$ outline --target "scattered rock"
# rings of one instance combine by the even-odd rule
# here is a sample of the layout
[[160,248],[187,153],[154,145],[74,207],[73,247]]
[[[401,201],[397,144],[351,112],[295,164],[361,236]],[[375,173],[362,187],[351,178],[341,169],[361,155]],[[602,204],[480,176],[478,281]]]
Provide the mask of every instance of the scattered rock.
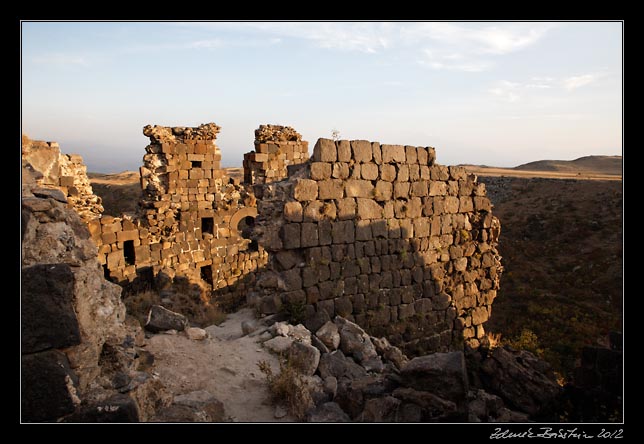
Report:
[[128,423],[139,422],[138,410],[136,404],[132,398],[125,394],[116,394],[105,401],[84,406],[81,406],[79,410],[71,415],[64,418],[62,422],[71,423]]
[[178,405],[187,406],[204,412],[208,417],[208,422],[221,422],[225,420],[225,411],[223,403],[221,402],[210,393],[204,390],[199,390],[176,396],[174,399],[174,404]]
[[274,416],[276,419],[280,419],[285,417],[288,415],[288,411],[281,406],[279,404],[277,407],[276,405]]
[[386,397],[370,399],[366,401],[364,409],[359,419],[364,422],[397,422],[398,418],[398,411],[401,401],[391,396],[384,396]]
[[340,336],[337,325],[330,321],[328,321],[318,330],[316,331],[315,336],[321,340],[330,350],[336,350],[340,343]]
[[312,332],[316,332],[324,325],[331,320],[328,313],[324,310],[320,310],[315,313],[311,316],[305,320],[304,324],[308,330]]
[[322,404],[315,409],[308,415],[307,420],[309,422],[340,423],[345,422],[351,422],[351,418],[347,415],[337,403],[333,402],[329,402]]
[[62,203],[67,203],[67,199],[64,193],[60,189],[54,188],[50,188],[38,187],[32,189],[32,192],[35,196],[43,198],[51,198]]
[[255,323],[250,321],[244,321],[241,323],[241,327],[243,335],[248,335],[255,331],[257,327]]
[[351,359],[344,356],[344,355],[340,350],[331,353],[322,355],[320,359],[319,368],[320,375],[325,378],[332,376],[340,380],[340,378],[344,377],[352,379],[361,377],[367,374],[366,370]]
[[293,339],[288,337],[282,336],[277,336],[264,342],[263,346],[274,353],[281,354],[287,352],[290,348],[294,341]]
[[408,362],[401,371],[401,375],[404,385],[418,390],[430,392],[445,399],[456,400],[464,400],[468,390],[468,382],[463,352],[438,353],[417,357]]
[[298,370],[305,375],[313,375],[317,369],[320,361],[320,351],[311,345],[295,341],[291,346],[288,353],[289,359]]
[[185,329],[186,336],[190,339],[193,340],[198,340],[198,341],[206,339],[208,337],[208,333],[203,329],[194,327],[190,327]]
[[159,305],[153,305],[150,310],[145,327],[148,330],[154,333],[157,333],[162,331],[171,330],[183,331],[188,324],[187,318],[183,315],[169,310]]
[[337,315],[334,322],[338,325],[340,337],[340,348],[343,353],[352,355],[359,363],[378,356],[374,346],[369,337],[363,329],[356,324],[345,319]]
[[337,378],[333,376],[329,376],[325,378],[324,379],[323,384],[323,388],[326,393],[331,397],[331,399],[335,398],[336,394],[337,394],[338,384]]
[[444,399],[429,392],[416,390],[409,388],[400,387],[393,391],[393,396],[404,401],[418,406],[420,409],[422,421],[431,422],[447,421],[451,419],[462,419],[460,418],[455,418],[458,413],[457,405],[452,401]]
[[481,363],[481,376],[484,385],[487,390],[500,396],[508,406],[521,412],[526,413],[532,417],[540,415],[547,415],[561,392],[552,371],[547,363],[535,357],[532,353],[525,351],[515,351],[499,347],[489,353],[486,359]]
[[331,350],[316,336],[315,335],[311,335],[311,345],[312,345],[318,349],[322,354],[326,353],[330,353]]

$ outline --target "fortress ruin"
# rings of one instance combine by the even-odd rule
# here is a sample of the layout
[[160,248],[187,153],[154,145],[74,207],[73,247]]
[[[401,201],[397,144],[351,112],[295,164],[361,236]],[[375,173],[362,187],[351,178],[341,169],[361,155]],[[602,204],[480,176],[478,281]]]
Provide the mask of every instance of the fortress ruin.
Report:
[[484,185],[461,167],[436,165],[435,148],[382,144],[378,142],[319,139],[309,159],[308,144],[293,128],[264,124],[255,131],[255,150],[244,155],[244,182],[230,179],[220,166],[221,154],[215,142],[220,128],[213,123],[193,127],[146,126],[142,132],[150,139],[140,170],[142,193],[137,215],[103,216],[100,198],[93,193],[80,156],[61,154],[57,144],[22,139],[22,159],[38,177],[39,193],[49,193],[75,208],[89,229],[106,277],[122,285],[164,274],[170,279],[182,277],[201,287],[205,298],[229,297],[255,304],[264,315],[296,307],[307,317],[342,315],[415,354],[461,348],[464,342],[475,348],[485,333],[483,325],[490,316],[502,269],[497,248],[500,224],[492,214]]

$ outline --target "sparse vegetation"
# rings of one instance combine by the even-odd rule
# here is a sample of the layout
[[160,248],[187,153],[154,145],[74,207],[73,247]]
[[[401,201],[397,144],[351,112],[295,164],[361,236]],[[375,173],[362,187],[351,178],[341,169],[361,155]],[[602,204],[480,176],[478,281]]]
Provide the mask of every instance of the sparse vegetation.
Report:
[[299,372],[298,367],[291,359],[281,358],[279,373],[275,374],[269,363],[265,361],[261,361],[257,364],[260,371],[265,374],[273,402],[287,408],[290,413],[299,419],[303,419],[306,413],[313,405],[310,386],[303,374]]
[[290,301],[283,305],[284,311],[288,318],[289,324],[295,325],[303,323],[306,317],[306,311],[305,309],[306,305],[304,301]]

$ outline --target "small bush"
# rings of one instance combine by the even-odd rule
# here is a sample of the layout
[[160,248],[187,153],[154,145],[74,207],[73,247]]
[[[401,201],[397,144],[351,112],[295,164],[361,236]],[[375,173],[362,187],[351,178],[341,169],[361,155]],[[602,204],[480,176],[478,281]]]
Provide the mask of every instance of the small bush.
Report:
[[521,332],[519,336],[512,339],[504,341],[506,345],[515,349],[520,350],[524,350],[532,352],[536,356],[543,358],[544,354],[544,349],[540,346],[538,338],[536,334],[530,329],[524,328]]
[[306,317],[306,305],[304,302],[292,301],[285,304],[284,309],[285,312],[288,317],[289,324],[295,325],[303,323]]
[[280,361],[280,370],[278,374],[274,374],[272,369],[269,363],[265,361],[258,362],[258,366],[261,372],[266,375],[268,386],[273,402],[285,406],[292,415],[299,419],[303,419],[307,411],[313,406],[313,402],[311,394],[311,389],[304,375],[298,371],[298,366],[291,360],[283,358]]

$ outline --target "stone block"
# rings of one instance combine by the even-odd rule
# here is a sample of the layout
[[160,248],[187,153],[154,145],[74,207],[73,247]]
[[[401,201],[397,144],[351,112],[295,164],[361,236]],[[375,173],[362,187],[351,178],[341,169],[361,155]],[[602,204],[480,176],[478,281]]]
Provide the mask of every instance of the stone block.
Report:
[[473,201],[471,197],[466,196],[463,196],[459,197],[459,208],[458,212],[460,213],[473,212],[474,210]]
[[385,181],[389,182],[393,182],[395,180],[396,176],[396,169],[394,165],[386,164],[382,164],[384,165],[380,165],[380,178]]
[[382,153],[380,145],[378,142],[372,142],[372,145],[373,161],[378,165],[382,164]]
[[349,140],[340,140],[336,142],[338,158],[338,162],[350,162],[351,158],[351,148]]
[[479,196],[475,196],[473,199],[475,211],[490,211],[491,209],[491,205],[490,200],[486,197]]
[[328,179],[317,183],[318,187],[319,199],[323,200],[332,199],[343,199],[343,181],[339,179]]
[[372,239],[371,220],[359,220],[356,224],[356,240],[361,241],[365,241]]
[[369,180],[375,180],[378,178],[379,174],[379,166],[373,163],[368,163],[361,166],[361,175],[362,179]]
[[344,162],[337,162],[332,164],[332,178],[344,180],[350,178],[350,171],[349,164]]
[[396,180],[400,182],[408,182],[409,180],[409,165],[403,164],[398,166],[397,176]]
[[318,184],[316,181],[308,179],[296,179],[296,182],[294,186],[294,198],[299,201],[311,201],[317,199],[318,195]]
[[286,249],[291,249],[300,248],[300,238],[301,224],[295,223],[290,223],[282,226],[280,230],[280,237],[283,243],[283,247]]
[[285,203],[284,208],[284,216],[287,221],[292,222],[301,222],[303,217],[303,211],[301,203],[296,201],[294,201]]
[[363,220],[368,219],[381,219],[383,216],[383,208],[375,201],[371,199],[358,198],[357,201],[358,206],[358,210],[357,214],[359,219]]
[[380,180],[376,184],[374,192],[374,199],[377,201],[387,201],[391,200],[393,192],[393,188],[392,183]]
[[320,138],[316,143],[313,150],[312,160],[316,162],[337,162],[337,150],[336,145],[334,141],[330,139]]
[[350,142],[353,153],[353,158],[356,162],[361,163],[366,163],[371,162],[373,154],[371,143],[367,141],[361,140],[354,140]]
[[409,198],[410,183],[408,182],[400,182],[396,181],[395,183],[394,181],[394,198],[399,199],[405,199]]
[[326,162],[312,162],[310,167],[311,169],[310,173],[311,179],[316,180],[316,181],[329,179],[331,176],[331,164]]
[[345,181],[345,189],[346,197],[374,198],[374,188],[373,184],[369,181],[365,180],[352,180],[354,179]]
[[317,223],[301,223],[301,242],[300,244],[301,248],[319,246],[318,227]]
[[342,221],[332,222],[332,234],[333,244],[353,243],[355,239],[355,229],[354,222],[350,220]]
[[459,210],[460,202],[458,197],[454,196],[447,196],[444,201],[445,205],[445,213],[452,214],[457,213]]
[[428,195],[428,187],[427,182],[423,181],[417,181],[411,183],[410,195],[416,197],[424,197]]
[[406,155],[404,146],[400,145],[386,145],[381,145],[382,153],[382,159],[383,163],[405,163],[406,159]]
[[429,188],[428,192],[429,196],[443,196],[447,194],[447,185],[445,182],[433,180],[429,182]]
[[407,146],[405,147],[406,155],[406,162],[409,164],[414,164],[418,163],[417,152],[417,148],[412,146]]

